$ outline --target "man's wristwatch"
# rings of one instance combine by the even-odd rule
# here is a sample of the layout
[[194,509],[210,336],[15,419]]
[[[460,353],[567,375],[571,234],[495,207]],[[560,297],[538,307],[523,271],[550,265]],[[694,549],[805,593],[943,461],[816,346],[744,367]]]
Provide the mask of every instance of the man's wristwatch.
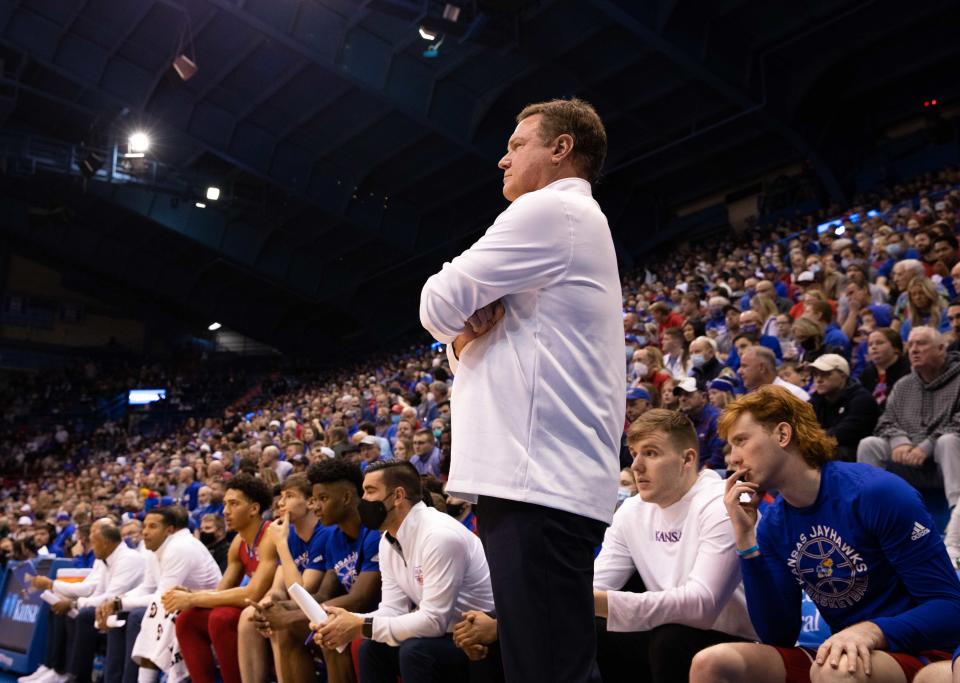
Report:
[[373,617],[365,617],[363,621],[362,630],[361,634],[363,638],[368,639],[372,639],[373,635],[372,631],[373,621]]

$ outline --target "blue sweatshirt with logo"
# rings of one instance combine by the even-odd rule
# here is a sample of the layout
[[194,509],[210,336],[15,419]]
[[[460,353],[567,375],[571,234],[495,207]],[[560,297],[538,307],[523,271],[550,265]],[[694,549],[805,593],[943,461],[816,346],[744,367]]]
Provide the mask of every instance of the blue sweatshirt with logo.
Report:
[[778,496],[758,525],[757,536],[761,555],[740,561],[750,617],[760,639],[767,644],[787,647],[795,645],[801,626],[801,589],[809,595],[833,633],[865,620],[875,623],[883,633],[889,650],[916,654],[931,649],[952,651],[960,639],[960,585],[945,548],[917,491],[897,476],[870,465],[832,461],[824,464],[817,500],[809,507],[795,508]]

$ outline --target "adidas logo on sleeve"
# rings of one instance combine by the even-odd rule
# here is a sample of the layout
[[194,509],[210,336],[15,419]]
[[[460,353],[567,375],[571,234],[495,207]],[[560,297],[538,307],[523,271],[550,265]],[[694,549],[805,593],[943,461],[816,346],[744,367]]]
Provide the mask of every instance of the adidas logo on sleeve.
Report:
[[931,533],[929,529],[925,527],[918,522],[915,522],[913,528],[911,536],[911,540],[915,541]]

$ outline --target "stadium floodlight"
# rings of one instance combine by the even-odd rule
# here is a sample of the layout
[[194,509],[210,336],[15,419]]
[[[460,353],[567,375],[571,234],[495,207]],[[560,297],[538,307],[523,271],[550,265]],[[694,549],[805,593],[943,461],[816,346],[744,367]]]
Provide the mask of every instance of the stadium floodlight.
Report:
[[148,151],[150,146],[150,138],[145,132],[137,131],[130,135],[128,142],[128,151],[132,153],[137,153],[142,154]]
[[219,199],[221,192],[220,188],[215,186],[209,186],[206,190],[206,198],[212,201],[216,201]]
[[426,28],[425,26],[421,25],[419,28],[419,34],[424,40],[432,42],[437,38],[437,33]]
[[208,326],[208,330],[211,331],[215,331],[219,330],[222,326],[219,322],[213,322]]

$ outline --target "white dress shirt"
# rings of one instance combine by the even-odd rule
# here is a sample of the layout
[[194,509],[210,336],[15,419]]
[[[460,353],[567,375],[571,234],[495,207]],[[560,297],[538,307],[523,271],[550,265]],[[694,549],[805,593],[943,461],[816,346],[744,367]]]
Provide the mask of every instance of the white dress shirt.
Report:
[[207,548],[186,529],[180,529],[167,538],[155,552],[146,551],[146,569],[143,580],[137,587],[122,596],[122,609],[127,610],[148,607],[152,601],[173,587],[182,586],[192,590],[211,590],[217,587],[222,577],[221,571]]
[[773,385],[782,387],[786,389],[796,397],[805,402],[809,402],[810,398],[810,394],[804,390],[804,389],[784,380],[778,376],[773,382]]
[[493,611],[494,605],[488,567],[479,538],[455,519],[420,502],[413,506],[399,528],[394,542],[385,533],[381,536],[378,554],[382,581],[381,602],[376,610],[365,615],[373,617],[372,639],[395,647],[407,639],[439,637],[450,631],[459,620],[461,613],[470,610]]
[[473,502],[480,495],[534,503],[609,522],[615,505],[619,465],[618,455],[624,420],[626,381],[624,369],[621,287],[613,242],[605,216],[591,194],[589,182],[579,178],[565,178],[514,201],[475,244],[427,280],[421,295],[420,322],[436,339],[449,345],[464,329],[466,321],[476,310],[501,299],[506,315],[490,332],[466,346],[452,362],[456,375],[451,398],[454,440],[448,486],[450,494]]
[[[607,529],[601,551],[594,562],[594,589],[608,592],[608,631],[645,631],[670,623],[718,631],[750,639],[757,639],[747,612],[732,526],[723,502],[724,483],[714,471],[705,469],[681,500],[665,508],[643,501],[638,495],[627,499],[616,513],[611,526]],[[646,586],[646,592],[637,593],[620,590],[636,569]]]
[[103,602],[128,592],[141,582],[145,569],[145,558],[139,551],[129,548],[122,540],[113,552],[104,560],[96,560],[92,571],[82,582],[74,583],[58,580],[54,581],[54,591],[60,595],[76,600],[77,608],[96,607]]

